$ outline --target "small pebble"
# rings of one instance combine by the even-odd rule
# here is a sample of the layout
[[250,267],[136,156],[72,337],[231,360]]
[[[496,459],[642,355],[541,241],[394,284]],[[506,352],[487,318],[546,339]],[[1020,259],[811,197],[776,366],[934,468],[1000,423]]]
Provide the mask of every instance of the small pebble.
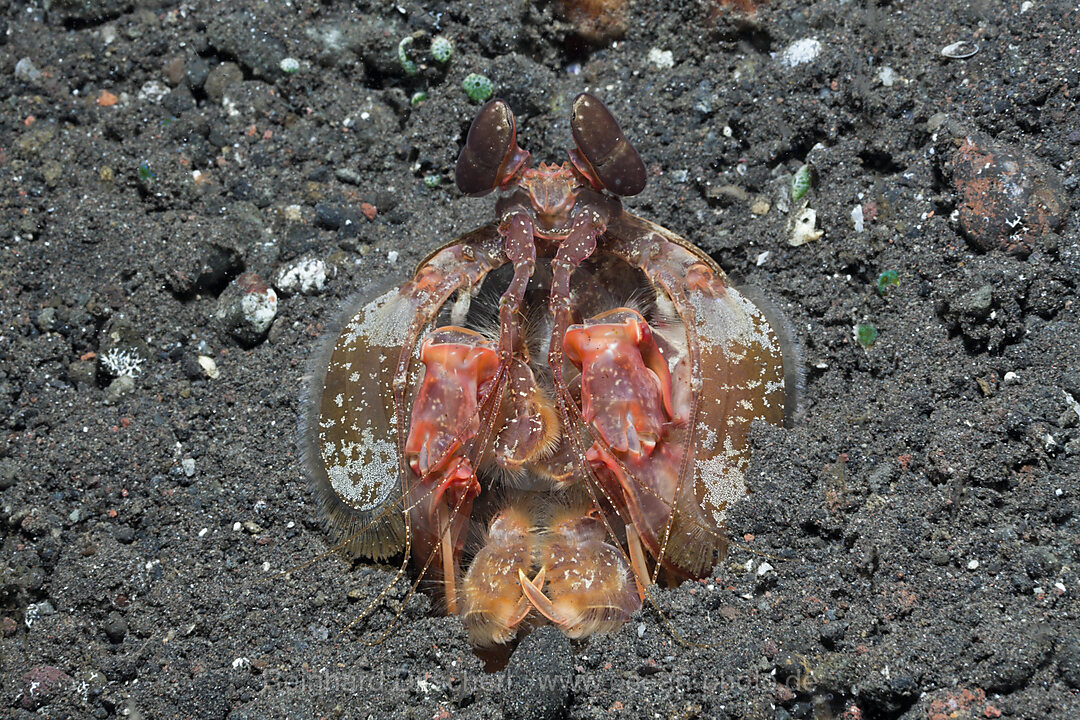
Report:
[[672,51],[668,50],[663,50],[654,47],[649,50],[648,55],[648,61],[655,67],[660,70],[673,68],[675,64]]
[[123,397],[133,392],[135,388],[135,380],[129,375],[122,375],[113,379],[106,389],[104,395],[104,403],[107,405],[115,404]]
[[42,74],[29,57],[22,57],[16,64],[14,70],[15,79],[21,82],[32,84],[36,83],[41,79]]
[[35,322],[39,330],[43,332],[48,332],[52,331],[56,323],[56,308],[46,307],[39,312]]
[[1057,171],[1036,157],[1020,149],[1006,146],[977,133],[969,133],[958,138],[959,146],[951,155],[952,184],[958,195],[957,218],[961,229],[970,243],[984,250],[999,249],[1014,255],[1025,256],[1031,253],[1038,239],[1047,234],[1061,229],[1066,219],[1069,199]]
[[138,95],[138,99],[154,103],[159,103],[163,97],[169,94],[169,89],[162,83],[155,81],[149,81],[140,88]]
[[196,464],[193,458],[188,457],[181,460],[181,467],[186,477],[194,477],[196,470]]
[[210,100],[216,104],[221,104],[225,92],[228,88],[243,81],[243,72],[237,64],[231,62],[227,62],[219,65],[209,72],[205,79],[205,91]]
[[240,275],[229,285],[219,298],[216,316],[225,331],[242,345],[249,347],[256,345],[263,340],[277,314],[278,306],[277,294],[256,273],[248,272]]
[[110,612],[103,625],[103,629],[106,635],[112,643],[117,644],[121,643],[126,635],[128,629],[126,623],[120,614],[116,612]]
[[977,569],[980,565],[979,561],[975,559],[971,559],[967,564],[967,569],[972,571]]
[[19,703],[26,710],[33,710],[48,704],[55,699],[59,693],[72,679],[58,667],[50,666],[39,666],[28,671],[23,677],[23,687]]
[[164,67],[164,73],[167,83],[173,87],[177,86],[185,79],[185,66],[183,56],[178,56],[168,60]]

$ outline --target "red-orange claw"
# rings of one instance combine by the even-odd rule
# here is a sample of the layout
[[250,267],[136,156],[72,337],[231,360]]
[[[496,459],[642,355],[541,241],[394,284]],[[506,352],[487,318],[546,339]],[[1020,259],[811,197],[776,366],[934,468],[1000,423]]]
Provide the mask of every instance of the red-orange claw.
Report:
[[582,415],[596,427],[613,450],[638,456],[651,454],[671,416],[671,379],[667,365],[659,351],[644,318],[632,309],[621,308],[589,320],[586,324],[572,326],[565,335],[564,348],[568,359],[582,371]]
[[461,328],[447,327],[436,330],[423,342],[421,360],[425,366],[424,377],[415,401],[405,451],[411,468],[419,477],[425,477],[446,465],[466,441],[474,437],[479,428],[478,407],[480,389],[495,376],[498,366],[498,354],[494,346],[475,332]]

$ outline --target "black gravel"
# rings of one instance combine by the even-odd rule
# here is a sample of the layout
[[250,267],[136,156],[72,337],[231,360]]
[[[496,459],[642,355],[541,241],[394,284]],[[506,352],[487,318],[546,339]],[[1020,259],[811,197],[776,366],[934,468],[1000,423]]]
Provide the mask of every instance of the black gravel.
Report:
[[[1080,19],[1074,2],[768,1],[751,16],[712,1],[634,0],[625,7],[625,37],[590,44],[597,32],[559,19],[562,2],[329,1],[13,0],[0,4],[0,534],[0,716],[20,718],[512,717],[825,718],[1071,717],[1080,714],[1080,328],[1077,323],[1080,235],[1074,212],[1080,180]],[[485,674],[458,619],[431,616],[428,598],[412,596],[385,642],[366,645],[390,625],[407,591],[393,588],[365,623],[347,627],[396,571],[331,556],[281,575],[328,552],[294,451],[302,372],[315,341],[346,297],[401,278],[431,249],[491,218],[492,201],[463,199],[452,185],[452,167],[475,109],[460,85],[468,73],[485,73],[518,114],[521,142],[539,160],[562,159],[572,98],[585,89],[604,98],[647,163],[650,185],[627,206],[699,243],[738,281],[755,285],[787,314],[806,351],[803,420],[793,429],[757,428],[750,497],[734,509],[732,552],[707,581],[656,592],[656,603],[612,635],[571,642],[548,630],[524,639],[503,671]],[[791,247],[791,176],[809,161],[818,240]],[[278,283],[276,315],[244,320],[244,300]],[[326,281],[303,288],[281,278],[300,261],[321,261]],[[445,67],[424,55],[432,34],[447,36],[456,49]],[[804,38],[821,43],[812,61],[788,67],[785,51]],[[397,60],[398,41],[414,33],[415,76]],[[939,50],[962,39],[979,45],[969,59],[946,59]],[[957,161],[995,152],[992,174]],[[1023,192],[994,203],[1011,181]]]

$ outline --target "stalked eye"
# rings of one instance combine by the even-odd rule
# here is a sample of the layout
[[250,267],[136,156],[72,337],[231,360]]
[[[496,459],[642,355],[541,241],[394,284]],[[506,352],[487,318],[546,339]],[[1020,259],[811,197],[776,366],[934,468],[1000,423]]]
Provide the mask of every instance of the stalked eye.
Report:
[[[626,139],[613,115],[599,99],[587,93],[582,93],[574,100],[571,128],[579,156],[574,163],[583,158],[597,181],[607,190],[619,196],[630,196],[638,194],[644,189],[647,179],[644,165],[638,153]],[[585,168],[578,168],[585,172]]]
[[463,194],[477,197],[485,195],[506,182],[528,160],[529,154],[516,145],[516,125],[514,116],[506,102],[500,99],[493,99],[483,106],[472,123],[465,144],[458,159],[455,172],[455,182]]

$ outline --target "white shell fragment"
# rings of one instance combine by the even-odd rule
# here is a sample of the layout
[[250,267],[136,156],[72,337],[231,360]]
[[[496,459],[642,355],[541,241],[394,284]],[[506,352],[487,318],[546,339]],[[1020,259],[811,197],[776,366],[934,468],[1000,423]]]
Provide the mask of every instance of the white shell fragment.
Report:
[[979,48],[977,44],[967,41],[958,41],[945,47],[940,51],[942,56],[952,59],[964,59],[973,56],[978,52]]
[[789,246],[800,246],[812,241],[819,239],[823,234],[823,230],[816,229],[816,211],[810,208],[805,208],[795,219],[793,225],[792,234],[788,241]]
[[199,355],[197,358],[197,362],[209,379],[217,379],[220,375],[220,370],[217,368],[216,363],[213,358],[205,355]]
[[864,231],[864,219],[863,206],[859,203],[851,210],[851,218],[855,232],[860,233]]

